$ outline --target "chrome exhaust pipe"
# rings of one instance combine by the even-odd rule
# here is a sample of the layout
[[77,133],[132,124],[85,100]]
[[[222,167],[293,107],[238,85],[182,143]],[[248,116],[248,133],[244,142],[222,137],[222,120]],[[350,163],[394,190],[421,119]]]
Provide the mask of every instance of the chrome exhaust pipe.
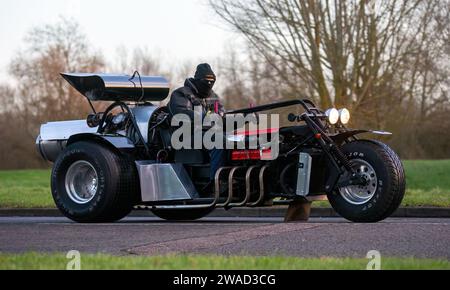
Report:
[[260,194],[258,199],[256,202],[247,204],[248,207],[256,207],[260,205],[264,200],[265,194],[265,181],[264,183],[265,174],[267,170],[269,167],[268,163],[267,165],[263,166],[260,172],[259,177]]
[[234,191],[233,182],[235,178],[235,174],[240,171],[244,169],[246,169],[246,167],[238,166],[240,167],[234,167],[230,172],[228,179],[228,197],[225,203],[221,204],[218,204],[217,207],[221,207],[228,208],[232,201],[234,196]]
[[251,180],[252,174],[255,170],[260,168],[262,166],[256,165],[254,166],[252,166],[247,170],[245,178],[246,184],[246,194],[245,198],[242,202],[238,203],[233,203],[229,205],[230,208],[235,207],[242,207],[249,203],[251,196]]
[[[205,205],[183,205],[153,206],[152,209],[199,209],[215,207],[223,207],[227,208],[236,207],[241,207],[245,206],[250,207],[256,207],[260,205],[264,200],[266,187],[265,186],[265,176],[269,165],[266,165],[261,168],[258,166],[253,166],[249,168],[245,167],[223,167],[218,170],[215,176],[215,197],[213,202],[209,204]],[[236,173],[243,169],[247,169],[246,175],[245,177],[246,181],[246,194],[245,198],[242,202],[233,204],[232,201],[234,194],[233,182],[235,178]],[[253,202],[249,202],[251,197],[251,178],[253,171],[260,168],[259,176],[259,196],[257,201]],[[230,171],[228,177],[228,196],[226,201],[222,204],[218,204],[220,197],[221,190],[220,185],[220,180],[224,172],[228,172],[226,171]]]

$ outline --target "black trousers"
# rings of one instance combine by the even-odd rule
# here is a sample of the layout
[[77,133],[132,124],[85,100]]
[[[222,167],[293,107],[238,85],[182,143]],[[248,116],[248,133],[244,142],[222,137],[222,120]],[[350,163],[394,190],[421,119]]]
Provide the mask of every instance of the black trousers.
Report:
[[210,163],[211,167],[210,172],[210,181],[214,181],[216,173],[217,173],[218,169],[224,166],[225,162],[225,150],[218,149],[214,149],[209,151],[210,159]]

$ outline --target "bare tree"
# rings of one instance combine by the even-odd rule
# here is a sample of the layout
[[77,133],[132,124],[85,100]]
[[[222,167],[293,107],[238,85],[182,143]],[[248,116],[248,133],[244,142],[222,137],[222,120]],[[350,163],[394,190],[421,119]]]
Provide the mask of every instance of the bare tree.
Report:
[[[66,83],[60,76],[60,72],[89,72],[98,71],[104,66],[103,59],[96,53],[91,51],[84,35],[75,21],[63,20],[52,26],[47,25],[33,29],[26,38],[27,48],[18,53],[11,63],[10,68],[10,73],[15,79],[17,83],[17,97],[16,102],[22,111],[25,118],[33,118],[39,120],[46,118],[53,120],[84,117],[89,110],[89,106],[84,102],[75,102],[82,97]],[[29,132],[35,134],[36,128]]]
[[[422,140],[428,140],[424,133],[434,131],[429,128],[438,122],[445,123],[440,118],[450,111],[449,88],[449,50],[450,1],[400,0],[382,0],[378,1],[364,0],[251,0],[247,1],[225,0],[210,0],[210,6],[224,21],[246,38],[249,44],[262,56],[258,61],[269,64],[275,71],[280,81],[290,87],[285,96],[313,98],[324,108],[334,106],[350,108],[358,125],[364,127],[374,127],[391,130],[398,134],[391,141],[404,156],[414,157],[430,155]],[[247,58],[257,55],[251,50]],[[261,93],[255,90],[255,97]]]
[[170,74],[162,69],[161,62],[161,57],[152,53],[148,48],[144,48],[140,47],[134,49],[130,51],[125,46],[120,46],[117,50],[117,60],[116,64],[111,65],[111,69],[119,73],[131,73],[134,71],[139,71],[140,74],[145,75],[165,75]]
[[[100,70],[104,65],[101,57],[90,49],[85,36],[81,31],[77,23],[67,20],[62,20],[54,26],[47,25],[33,29],[26,38],[26,48],[18,53],[10,65],[10,73],[14,79],[14,90],[10,88],[0,90],[2,102],[2,107],[7,109],[1,114],[2,120],[2,131],[9,136],[3,139],[1,151],[8,152],[9,156],[4,160],[3,167],[14,168],[42,165],[35,149],[34,143],[39,131],[40,123],[50,121],[85,118],[90,110],[89,105],[83,100],[81,95],[72,88],[60,77],[59,72],[90,72]],[[10,149],[4,150],[7,146]]]
[[[297,95],[304,93],[295,79],[300,79],[311,87],[315,93],[312,97],[317,99],[324,108],[334,104],[338,106],[351,106],[355,109],[377,97],[372,94],[379,87],[383,87],[385,82],[392,80],[397,73],[401,73],[402,66],[406,60],[417,60],[426,49],[426,43],[422,41],[420,46],[413,46],[417,39],[413,36],[426,34],[429,40],[441,33],[444,26],[438,26],[431,20],[444,6],[448,5],[448,1],[403,0],[387,1],[368,1],[352,0],[338,1],[324,0],[320,1],[306,0],[256,0],[244,1],[224,0],[214,1],[210,0],[210,5],[225,21],[244,35],[247,39],[279,73]],[[442,44],[435,42],[434,45],[437,49]]]
[[[163,67],[164,59],[160,56],[147,48],[138,47],[130,50],[123,46],[117,48],[117,61],[114,63],[109,65],[109,70],[121,73],[132,74],[137,70],[141,75],[156,76],[164,76],[173,84],[177,79],[177,75],[172,67]],[[160,102],[165,104],[166,101]]]
[[[246,47],[245,50],[248,54],[243,54],[237,48],[229,46],[225,51],[219,61],[219,71],[221,76],[220,83],[223,83],[219,90],[224,97],[227,104],[226,108],[235,109],[245,107],[251,105],[258,105],[273,101],[279,100],[290,95],[290,88],[283,82],[282,78],[272,66],[266,62],[261,61],[262,55],[252,47]],[[298,87],[302,86],[299,82]]]

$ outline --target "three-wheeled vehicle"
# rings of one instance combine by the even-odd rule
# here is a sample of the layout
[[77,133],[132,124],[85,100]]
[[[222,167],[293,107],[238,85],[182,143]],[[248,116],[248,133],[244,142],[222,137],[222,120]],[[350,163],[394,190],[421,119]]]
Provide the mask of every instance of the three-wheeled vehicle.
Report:
[[[121,75],[66,73],[61,76],[87,98],[94,112],[84,120],[53,122],[42,125],[37,142],[38,150],[44,159],[54,163],[51,179],[52,195],[57,206],[64,215],[77,222],[85,223],[118,221],[128,215],[135,206],[145,206],[158,216],[167,220],[195,220],[207,215],[216,208],[259,207],[270,206],[280,199],[290,201],[311,199],[326,195],[333,208],[343,217],[353,222],[378,222],[390,216],[401,204],[405,190],[405,176],[402,164],[396,153],[386,145],[378,141],[356,138],[361,134],[389,134],[385,132],[346,129],[350,117],[348,109],[325,111],[318,108],[310,100],[294,100],[229,112],[227,116],[239,114],[246,115],[288,107],[299,113],[286,116],[293,126],[249,132],[244,129],[226,133],[227,142],[245,143],[261,134],[277,135],[278,151],[276,159],[265,158],[272,153],[260,143],[256,149],[237,149],[227,150],[227,164],[216,172],[212,193],[206,194],[200,190],[210,181],[208,154],[203,150],[174,150],[170,140],[174,130],[170,123],[171,115],[166,107],[152,104],[167,99],[170,89],[167,80],[162,77],[141,77]],[[97,113],[91,103],[96,101],[111,101],[111,106],[101,113]]]

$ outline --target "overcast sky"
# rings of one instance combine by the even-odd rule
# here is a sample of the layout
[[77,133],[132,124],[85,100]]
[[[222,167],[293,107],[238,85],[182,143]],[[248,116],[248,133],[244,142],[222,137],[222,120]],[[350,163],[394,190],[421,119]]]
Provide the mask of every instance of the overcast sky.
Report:
[[175,63],[186,60],[203,61],[212,61],[223,52],[224,45],[234,41],[235,37],[231,32],[225,29],[223,24],[207,6],[205,0],[54,0],[0,0],[0,83],[6,79],[7,65],[14,53],[24,45],[23,38],[32,27],[39,25],[57,22],[60,17],[71,17],[78,21],[94,47],[104,52],[108,61],[113,61],[118,47],[122,45],[131,49],[138,46],[150,49],[167,61]]

